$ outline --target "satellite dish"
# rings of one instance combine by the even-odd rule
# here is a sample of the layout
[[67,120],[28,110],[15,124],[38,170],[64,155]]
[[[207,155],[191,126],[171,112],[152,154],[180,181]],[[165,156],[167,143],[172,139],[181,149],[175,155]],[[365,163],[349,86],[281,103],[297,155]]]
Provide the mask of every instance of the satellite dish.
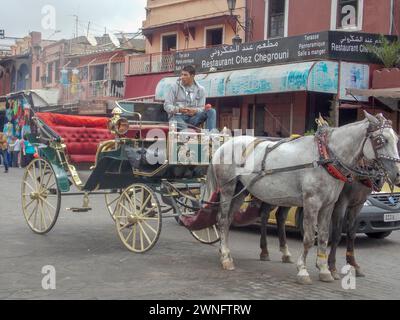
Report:
[[96,39],[92,34],[88,34],[86,37],[87,41],[89,42],[91,46],[97,46],[97,44],[98,44]]
[[120,42],[118,38],[117,38],[115,34],[111,34],[110,32],[109,37],[111,41],[114,45],[116,47],[120,47]]

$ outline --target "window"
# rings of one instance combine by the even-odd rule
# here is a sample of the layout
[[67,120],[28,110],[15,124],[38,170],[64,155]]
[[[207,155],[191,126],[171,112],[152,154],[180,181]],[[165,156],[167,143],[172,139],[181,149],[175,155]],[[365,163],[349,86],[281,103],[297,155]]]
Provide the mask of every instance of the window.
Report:
[[47,83],[52,83],[53,81],[52,82],[53,76],[53,63],[49,63],[48,65],[47,76]]
[[221,27],[217,27],[219,28],[214,28],[206,29],[206,37],[205,44],[207,47],[210,46],[220,45],[223,44],[223,28]]
[[98,81],[105,80],[105,71],[106,65],[97,65],[95,66],[94,66],[92,70],[93,70],[93,81]]
[[162,52],[166,52],[174,50],[177,50],[177,35],[175,34],[171,34],[173,35],[166,35],[162,36]]
[[267,33],[268,38],[284,37],[285,33],[285,0],[270,0],[268,4],[268,35]]
[[332,0],[332,5],[331,28],[333,30],[362,30],[362,22],[363,4],[363,0]]
[[35,75],[36,82],[39,82],[40,80],[40,66],[37,66],[36,69],[36,77]]

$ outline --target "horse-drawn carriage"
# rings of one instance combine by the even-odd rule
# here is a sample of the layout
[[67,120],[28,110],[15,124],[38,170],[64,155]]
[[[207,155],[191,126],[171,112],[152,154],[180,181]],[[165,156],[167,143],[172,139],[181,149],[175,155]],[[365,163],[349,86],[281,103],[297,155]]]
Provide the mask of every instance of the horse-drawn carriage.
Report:
[[[210,159],[214,150],[227,139],[229,135],[202,132],[196,128],[182,132],[172,123],[157,121],[148,121],[142,116],[146,113],[129,112],[130,116],[125,118],[123,106],[114,109],[112,118],[87,116],[64,115],[52,113],[32,113],[32,132],[29,136],[29,141],[38,149],[38,156],[27,167],[23,176],[22,191],[22,207],[25,218],[29,226],[35,233],[45,234],[51,230],[57,221],[63,196],[83,196],[83,206],[66,209],[75,212],[90,212],[89,196],[95,194],[104,194],[106,207],[115,222],[118,235],[125,246],[131,251],[141,253],[148,251],[155,245],[161,232],[162,218],[173,217],[177,219],[184,214],[193,213],[196,208],[200,208],[198,199]],[[215,225],[202,230],[192,231],[194,237],[204,243],[214,243],[219,240]],[[77,169],[92,162],[89,173]],[[158,111],[161,115],[163,110],[159,107]]]
[[[355,201],[352,217],[356,217],[371,191],[385,180],[393,187],[400,184],[400,161],[397,148],[398,138],[390,122],[381,115],[373,116],[365,112],[366,119],[340,128],[331,128],[322,124],[315,136],[274,141],[246,136],[234,137],[228,143],[229,135],[206,133],[196,128],[190,131],[180,131],[174,123],[145,121],[141,116],[145,113],[132,112],[133,117],[130,121],[121,115],[121,108],[116,108],[112,118],[84,117],[39,113],[33,115],[33,126],[30,141],[37,147],[39,156],[29,164],[25,171],[22,187],[22,204],[26,222],[35,233],[45,234],[53,228],[60,211],[61,197],[65,195],[83,195],[83,206],[69,209],[76,212],[89,211],[89,194],[105,194],[106,205],[115,222],[118,235],[125,246],[133,252],[146,252],[154,246],[161,232],[162,217],[177,217],[200,242],[211,243],[220,240],[221,265],[225,270],[234,270],[234,263],[227,243],[230,224],[247,224],[250,218],[262,217],[263,231],[260,245],[263,250],[260,257],[267,258],[265,235],[266,214],[271,206],[304,207],[304,250],[297,262],[299,284],[312,283],[306,267],[306,258],[318,232],[317,264],[321,281],[332,282],[336,273],[334,258],[328,268],[327,246],[332,214],[340,237],[342,231],[341,224],[350,200]],[[73,163],[93,162],[89,176],[85,179]],[[248,193],[255,197],[242,215],[236,216]],[[282,262],[291,262],[287,244],[281,244]],[[356,268],[353,248],[348,248],[347,261]],[[79,192],[71,192],[71,186],[77,188]],[[204,179],[208,184],[202,189]],[[218,230],[214,227],[218,221]]]

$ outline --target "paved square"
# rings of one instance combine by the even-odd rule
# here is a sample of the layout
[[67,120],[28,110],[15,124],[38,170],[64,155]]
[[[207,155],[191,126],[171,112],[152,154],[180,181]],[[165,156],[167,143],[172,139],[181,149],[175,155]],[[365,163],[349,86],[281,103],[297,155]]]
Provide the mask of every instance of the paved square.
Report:
[[[8,175],[0,173],[0,299],[166,299],[170,300],[189,299],[397,299],[400,295],[400,232],[395,232],[385,240],[372,240],[360,234],[356,242],[357,258],[368,278],[357,279],[356,290],[343,290],[339,280],[331,284],[319,282],[315,264],[316,250],[311,251],[308,261],[309,271],[315,283],[309,287],[296,284],[296,265],[280,264],[280,254],[275,230],[270,231],[268,238],[272,262],[262,262],[258,260],[259,250],[259,231],[255,229],[234,229],[231,234],[231,248],[237,270],[231,272],[223,271],[219,263],[218,246],[207,246],[196,241],[186,229],[177,225],[173,219],[163,221],[163,229],[159,241],[150,252],[143,254],[134,254],[127,251],[118,238],[114,224],[106,210],[103,196],[91,197],[92,213],[73,213],[65,211],[66,207],[81,205],[82,197],[63,197],[59,220],[55,227],[47,236],[34,235],[26,224],[21,211],[20,192],[22,169],[11,169]],[[42,266],[53,265],[56,271],[56,290],[43,290],[41,285],[43,277]],[[296,260],[302,246],[300,235],[290,232],[288,239],[292,254]],[[344,265],[345,246],[343,242],[338,249],[338,268]]]

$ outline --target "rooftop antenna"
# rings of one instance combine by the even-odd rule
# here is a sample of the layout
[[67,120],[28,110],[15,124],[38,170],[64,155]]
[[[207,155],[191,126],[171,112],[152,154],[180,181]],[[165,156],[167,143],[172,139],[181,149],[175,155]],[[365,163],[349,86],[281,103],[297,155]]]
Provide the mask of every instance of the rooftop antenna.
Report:
[[75,36],[77,39],[78,35],[78,27],[79,19],[77,15],[73,15],[75,18],[75,30],[76,28]]

